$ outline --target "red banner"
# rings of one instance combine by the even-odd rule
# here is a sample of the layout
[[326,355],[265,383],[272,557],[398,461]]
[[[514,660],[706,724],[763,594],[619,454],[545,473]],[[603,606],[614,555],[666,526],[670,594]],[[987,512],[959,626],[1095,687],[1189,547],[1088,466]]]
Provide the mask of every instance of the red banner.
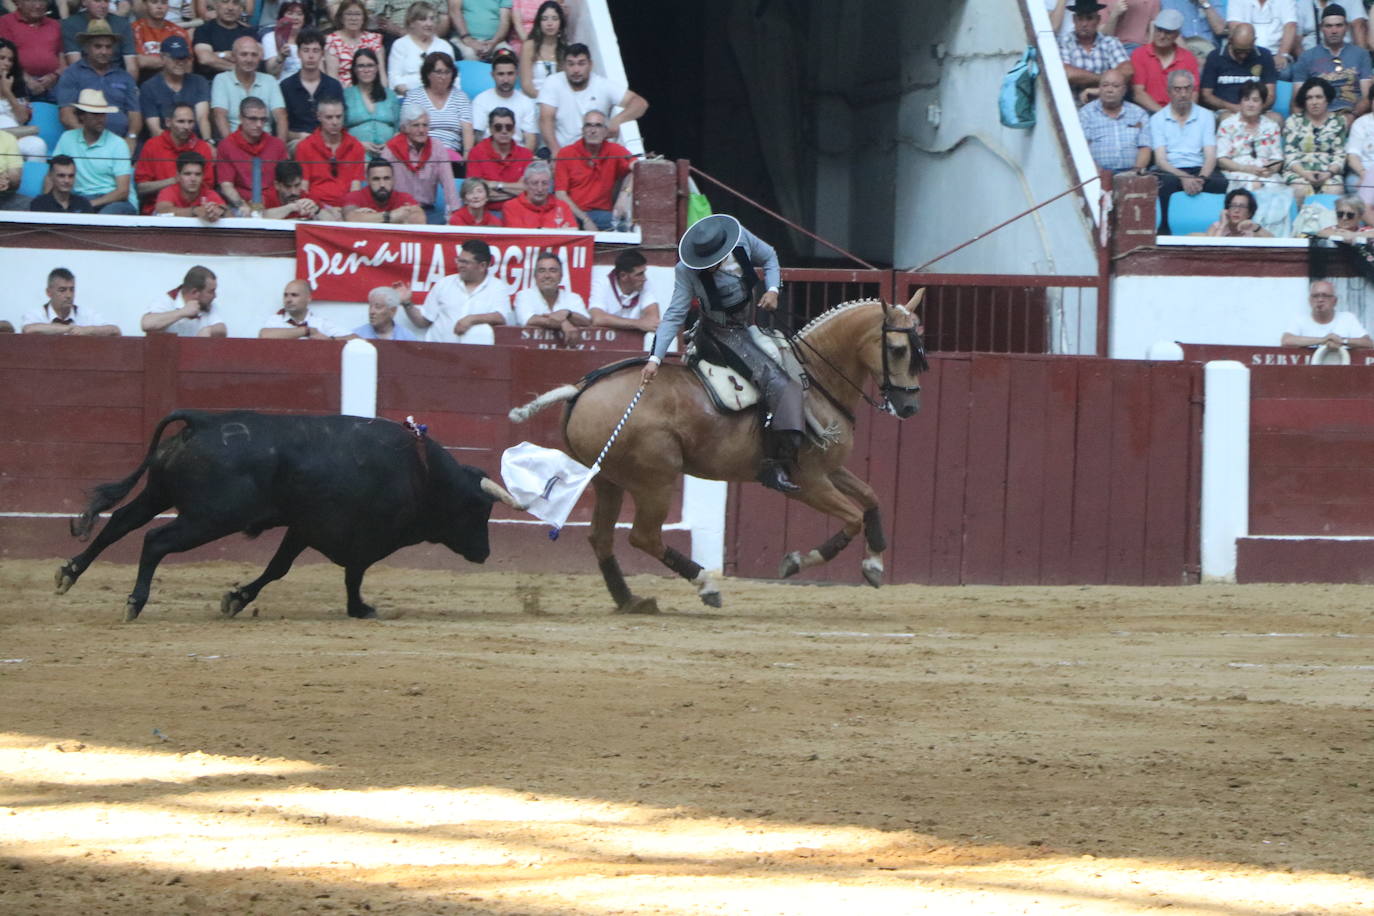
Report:
[[594,233],[490,232],[467,228],[441,232],[399,229],[379,229],[361,225],[347,227],[301,223],[296,225],[297,277],[309,281],[315,298],[328,301],[364,302],[370,289],[400,281],[409,285],[414,302],[422,302],[430,289],[445,276],[457,272],[456,257],[464,241],[480,237],[492,248],[492,270],[516,292],[534,285],[534,263],[540,250],[551,249],[562,259],[565,271],[564,286],[586,299],[590,296]]

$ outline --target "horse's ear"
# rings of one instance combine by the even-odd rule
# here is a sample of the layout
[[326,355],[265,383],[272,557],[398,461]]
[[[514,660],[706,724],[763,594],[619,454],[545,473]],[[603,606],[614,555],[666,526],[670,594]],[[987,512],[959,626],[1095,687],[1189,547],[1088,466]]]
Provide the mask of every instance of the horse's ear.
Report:
[[914,315],[917,309],[922,302],[926,292],[926,288],[922,287],[916,291],[905,306],[906,310]]

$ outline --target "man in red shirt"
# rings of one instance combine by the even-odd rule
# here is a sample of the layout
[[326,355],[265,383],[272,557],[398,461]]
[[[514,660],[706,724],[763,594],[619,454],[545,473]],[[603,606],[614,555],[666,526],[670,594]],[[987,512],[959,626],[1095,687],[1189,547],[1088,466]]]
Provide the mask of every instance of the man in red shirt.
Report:
[[1136,48],[1131,56],[1133,90],[1131,100],[1153,114],[1170,104],[1168,85],[1169,74],[1177,70],[1186,70],[1192,74],[1195,86],[1200,80],[1198,61],[1191,51],[1178,44],[1184,17],[1176,10],[1168,9],[1159,13],[1153,23],[1153,36],[1151,42]]
[[0,16],[0,37],[12,41],[17,47],[29,98],[33,101],[54,101],[52,91],[67,63],[61,53],[62,37],[59,22],[47,16],[47,0],[17,0],[15,12]]
[[322,206],[341,206],[347,194],[362,187],[365,176],[366,151],[360,142],[344,130],[344,104],[341,99],[328,98],[318,101],[316,108],[320,126],[295,146],[295,160],[300,163],[309,188],[309,196]]
[[410,194],[394,191],[394,174],[391,164],[385,160],[375,159],[366,167],[367,186],[348,194],[343,201],[343,217],[346,221],[392,223],[425,224],[426,218],[424,210]]
[[[609,230],[617,223],[629,223],[633,181],[631,170],[633,155],[627,148],[606,139],[608,128],[606,114],[594,109],[583,116],[581,139],[560,149],[556,157],[558,164],[556,187],[557,198],[569,204],[583,229]],[[624,181],[618,197],[614,187],[623,177]]]
[[467,158],[466,178],[483,178],[487,182],[489,193],[487,209],[499,213],[506,202],[524,191],[523,179],[524,171],[534,157],[529,149],[515,142],[516,130],[516,116],[510,108],[496,107],[488,115],[487,137],[473,146]]
[[227,212],[224,199],[214,191],[204,187],[204,176],[208,161],[198,151],[181,152],[176,161],[178,182],[162,189],[157,195],[154,212],[159,215],[172,215],[198,218],[208,222],[215,222]]
[[145,142],[135,169],[135,183],[141,203],[141,213],[151,214],[156,197],[165,188],[177,183],[178,158],[182,152],[193,151],[199,153],[206,162],[214,162],[214,151],[208,143],[195,136],[196,122],[194,108],[186,104],[179,104],[173,110],[167,123],[168,129]]
[[552,195],[553,185],[552,167],[545,160],[535,160],[529,164],[525,171],[523,180],[525,193],[507,202],[502,212],[506,228],[543,228],[578,229],[578,222],[568,204]]
[[262,206],[263,192],[271,185],[276,164],[289,158],[284,142],[265,131],[269,116],[266,102],[250,96],[240,104],[240,124],[238,129],[220,141],[215,172],[219,191],[238,216],[248,216],[255,205]]

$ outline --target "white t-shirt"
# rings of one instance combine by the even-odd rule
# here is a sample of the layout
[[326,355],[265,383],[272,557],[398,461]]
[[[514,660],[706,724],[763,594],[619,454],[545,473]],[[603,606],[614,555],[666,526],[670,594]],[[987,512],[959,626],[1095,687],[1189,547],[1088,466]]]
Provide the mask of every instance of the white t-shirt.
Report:
[[[301,66],[297,46],[293,43],[288,43],[285,49],[280,72],[277,77],[279,81],[300,72]],[[275,30],[269,30],[262,38],[262,60],[267,61],[279,55]]]
[[[210,308],[202,311],[194,318],[181,318],[165,329],[164,332],[181,336],[194,337],[204,328],[219,323],[220,319],[215,313],[213,303]],[[152,313],[160,313],[178,310],[186,306],[179,287],[174,297],[162,296],[148,311]]]
[[622,84],[617,84],[598,74],[592,73],[585,88],[575,92],[568,83],[566,72],[553,73],[539,90],[538,104],[555,106],[557,112],[555,129],[558,146],[563,147],[580,139],[583,116],[590,111],[600,111],[610,119],[614,108],[629,90]]
[[[69,323],[76,326],[100,326],[113,324],[95,311],[75,304],[69,316],[73,320]],[[25,313],[20,318],[19,331],[29,324],[48,324],[54,322],[55,312],[45,303]]]
[[598,308],[613,316],[635,321],[642,317],[646,307],[659,304],[658,299],[647,281],[639,294],[629,296],[620,291],[614,281],[615,271],[613,267],[610,271],[595,274],[590,295],[589,308]]
[[1334,314],[1332,321],[1326,324],[1318,323],[1308,314],[1287,329],[1287,333],[1297,336],[1308,337],[1324,337],[1332,333],[1344,338],[1362,338],[1368,333],[1352,312],[1339,311]]
[[476,344],[494,344],[494,336],[490,324],[476,324],[461,336],[453,332],[457,320],[472,315],[499,312],[508,324],[513,323],[510,287],[490,272],[482,282],[470,293],[458,274],[447,276],[432,288],[421,308],[424,317],[432,322],[425,335],[425,341]]
[[590,318],[584,301],[581,296],[566,289],[560,289],[557,300],[553,307],[549,307],[537,287],[530,287],[521,291],[516,295],[514,304],[515,324],[519,326],[526,326],[532,317],[566,309],[571,312]]
[[[440,52],[446,53],[455,60],[459,59],[450,43],[444,39],[436,37],[431,42],[427,50],[422,50],[408,33],[397,38],[388,51],[387,71],[390,88],[401,96],[410,90],[422,86],[420,71],[425,58],[429,53]],[[398,84],[404,87],[403,91],[395,89]]]
[[[538,134],[538,106],[536,101],[517,89],[510,98],[504,98],[498,95],[494,87],[477,95],[472,101],[474,129],[479,133],[484,134],[488,133],[490,111],[496,108],[503,107],[511,109],[516,117],[516,127],[518,134],[529,133]],[[521,143],[523,138],[517,134],[514,142]]]
[[1297,23],[1297,12],[1295,0],[1247,0],[1228,0],[1226,16],[1227,21],[1248,23],[1254,26],[1256,34],[1256,44],[1278,54],[1285,23]]
[[311,309],[307,309],[303,322],[295,322],[289,317],[284,309],[279,309],[270,315],[262,325],[262,329],[274,329],[295,328],[306,326],[313,328],[331,337],[346,336],[349,332],[335,325]]
[[1355,119],[1350,129],[1345,148],[1346,154],[1355,154],[1361,159],[1367,169],[1374,164],[1374,115],[1366,114]]

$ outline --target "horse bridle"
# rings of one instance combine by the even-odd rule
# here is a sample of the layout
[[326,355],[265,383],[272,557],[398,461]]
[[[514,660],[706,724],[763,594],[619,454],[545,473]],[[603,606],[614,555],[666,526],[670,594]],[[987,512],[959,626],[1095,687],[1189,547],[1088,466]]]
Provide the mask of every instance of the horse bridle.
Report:
[[[871,397],[860,387],[803,337],[798,334],[789,335],[792,340],[804,344],[806,349],[826,363],[834,373],[858,393],[863,400],[876,410],[895,415],[896,411],[892,404],[891,396],[895,392],[910,394],[919,393],[921,385],[903,386],[895,384],[892,380],[886,335],[890,333],[905,333],[908,339],[910,371],[918,374],[929,370],[922,339],[915,326],[907,328],[896,327],[888,322],[889,309],[884,307],[881,342],[883,380],[879,388],[883,396],[881,403]],[[852,423],[855,419],[852,413],[840,403],[838,399],[812,378],[811,383]]]

